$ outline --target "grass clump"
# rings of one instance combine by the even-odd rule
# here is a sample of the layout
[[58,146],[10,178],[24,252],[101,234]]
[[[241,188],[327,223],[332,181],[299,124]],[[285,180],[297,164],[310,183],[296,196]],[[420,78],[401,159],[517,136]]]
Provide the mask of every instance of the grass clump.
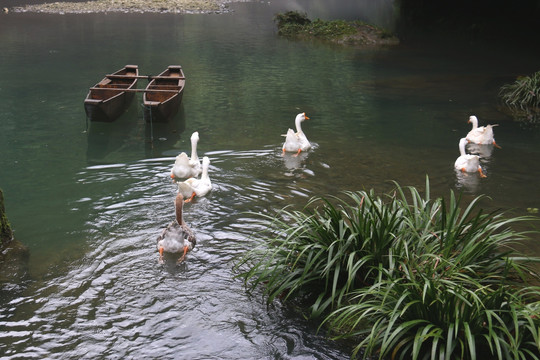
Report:
[[312,21],[304,14],[294,11],[290,11],[285,13],[276,15],[274,19],[277,24],[279,34],[285,36],[314,37],[327,40],[349,35],[355,34],[357,31],[356,27],[351,23],[342,20],[324,21],[319,19]]
[[538,124],[540,121],[540,71],[528,76],[518,77],[514,83],[504,85],[500,88],[499,95],[502,102],[511,112],[516,119],[524,122]]
[[278,28],[288,25],[297,25],[302,26],[312,23],[305,13],[300,13],[296,11],[288,11],[288,12],[276,14],[274,19],[277,24]]
[[264,216],[262,220],[268,225],[268,231],[259,235],[263,241],[262,245],[248,252],[237,264],[238,276],[244,280],[249,291],[261,288],[269,301],[300,299],[314,317],[318,317],[341,337],[352,337],[358,341],[355,353],[382,358],[411,359],[540,359],[540,289],[529,284],[531,278],[538,280],[532,267],[534,259],[524,257],[514,250],[514,245],[525,240],[529,234],[512,230],[511,224],[536,219],[532,217],[507,218],[500,212],[485,213],[478,206],[481,196],[474,199],[462,210],[460,197],[451,192],[448,200],[441,198],[431,199],[428,179],[424,197],[414,187],[402,188],[397,184],[394,192],[378,197],[372,191],[347,192],[344,200],[333,197],[312,199],[303,211],[282,210],[277,216]]
[[[352,294],[351,304],[338,309],[327,318],[328,323],[344,332],[345,336],[355,336],[360,339],[354,353],[362,350],[367,354],[383,359],[391,358],[404,359],[539,359],[538,339],[538,297],[539,289],[511,285],[502,277],[485,278],[475,272],[474,266],[465,273],[455,271],[444,276],[433,276],[433,272],[421,273],[426,268],[422,264],[400,261],[400,276],[381,268],[381,278],[369,288],[359,289]],[[492,282],[500,279],[501,285],[485,285],[485,280]],[[433,263],[428,255],[417,260]],[[478,274],[482,279],[475,279]]]
[[[252,290],[262,283],[269,301],[279,298],[286,300],[292,297],[303,297],[310,301],[311,316],[318,316],[324,312],[342,304],[345,296],[354,289],[373,282],[377,275],[372,269],[381,263],[388,265],[388,254],[403,222],[400,208],[388,206],[371,192],[348,193],[353,206],[336,198],[338,205],[334,205],[328,200],[321,198],[313,198],[303,211],[292,211],[285,209],[275,218],[268,216],[263,217],[269,222],[268,234],[262,234],[266,241],[259,247],[247,254],[238,265],[238,269],[247,265],[248,270],[240,273]],[[325,204],[322,209],[308,209],[318,202]]]
[[304,39],[318,39],[337,43],[346,44],[377,45],[394,45],[400,42],[390,31],[359,21],[355,21],[351,22],[342,20],[324,21],[319,19],[312,21],[304,14],[294,11],[277,14],[274,19],[277,24],[279,35]]

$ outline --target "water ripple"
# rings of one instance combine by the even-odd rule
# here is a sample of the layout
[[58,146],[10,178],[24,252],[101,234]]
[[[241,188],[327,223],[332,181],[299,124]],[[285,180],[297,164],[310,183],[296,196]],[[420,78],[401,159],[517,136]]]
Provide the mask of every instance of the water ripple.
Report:
[[[290,183],[286,176],[266,176],[271,171],[282,171],[282,160],[273,149],[250,151],[216,151],[206,154],[212,161],[210,173],[215,189],[207,196],[185,205],[184,216],[198,238],[197,246],[180,266],[175,265],[176,257],[166,256],[164,266],[157,263],[156,237],[174,217],[173,201],[176,188],[167,175],[175,158],[153,158],[132,163],[89,166],[78,173],[78,182],[87,187],[118,189],[122,191],[92,191],[93,195],[80,198],[77,202],[80,209],[88,212],[86,235],[88,247],[84,256],[48,285],[38,290],[38,304],[33,321],[34,333],[24,330],[23,323],[10,323],[4,337],[17,341],[27,358],[58,353],[87,358],[108,354],[121,357],[152,356],[159,352],[161,358],[176,358],[181,347],[183,356],[193,359],[223,358],[236,358],[239,353],[262,354],[269,350],[256,342],[264,326],[259,317],[264,317],[264,324],[273,323],[272,317],[260,313],[251,321],[253,308],[236,305],[249,303],[241,283],[235,280],[231,270],[232,262],[246,250],[254,246],[252,235],[265,228],[253,214],[267,212],[269,205],[278,200],[284,201],[293,196],[307,197],[311,190]],[[272,345],[277,353],[294,355],[292,348],[302,348],[304,340],[298,336],[303,330],[290,330],[284,345]],[[86,344],[87,350],[81,351],[78,344]],[[31,337],[36,347],[28,347]],[[281,185],[283,191],[275,192]]]

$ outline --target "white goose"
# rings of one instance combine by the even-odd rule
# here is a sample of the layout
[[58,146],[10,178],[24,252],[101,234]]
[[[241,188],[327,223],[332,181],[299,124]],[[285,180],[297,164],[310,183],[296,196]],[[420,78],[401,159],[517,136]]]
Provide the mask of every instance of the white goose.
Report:
[[475,144],[479,144],[483,145],[492,144],[497,147],[500,148],[496,143],[494,138],[493,127],[498,126],[497,124],[493,125],[489,125],[478,127],[478,121],[477,117],[473,115],[469,117],[468,123],[472,123],[472,130],[467,133],[466,139],[470,142]]
[[159,253],[159,263],[163,263],[163,252],[176,253],[184,253],[178,260],[177,263],[181,263],[184,259],[187,252],[193,249],[196,244],[196,239],[191,230],[185,222],[182,213],[183,203],[184,203],[182,194],[177,194],[175,201],[175,205],[176,219],[168,225],[157,239],[157,246]]
[[301,126],[301,122],[310,119],[304,113],[300,113],[295,117],[296,133],[289,128],[286,135],[281,135],[286,137],[282,150],[284,155],[286,151],[287,152],[295,152],[297,156],[302,151],[306,151],[310,149],[311,145],[306,136],[302,130]]
[[483,174],[482,169],[479,163],[479,156],[477,155],[466,154],[465,150],[465,146],[467,142],[467,138],[461,138],[459,144],[460,156],[456,160],[454,166],[456,170],[463,172],[471,173],[475,172],[479,172],[481,177],[487,177]]
[[171,177],[173,180],[186,179],[184,178],[194,177],[198,176],[201,172],[201,165],[197,153],[197,144],[199,140],[199,136],[198,132],[194,132],[191,137],[191,148],[192,146],[191,158],[188,158],[187,154],[184,152],[181,153],[176,157],[175,162],[171,170]]
[[178,183],[178,191],[186,198],[185,202],[190,202],[196,196],[202,197],[212,190],[212,184],[208,174],[208,170],[210,162],[209,158],[205,155],[202,162],[202,174],[200,179],[194,178],[193,177],[186,180]]
[[192,152],[191,153],[190,164],[194,170],[196,174],[195,176],[197,176],[201,173],[202,169],[201,164],[199,158],[197,154],[197,146],[199,139],[199,135],[198,131],[197,131],[192,134],[190,139],[191,141]]

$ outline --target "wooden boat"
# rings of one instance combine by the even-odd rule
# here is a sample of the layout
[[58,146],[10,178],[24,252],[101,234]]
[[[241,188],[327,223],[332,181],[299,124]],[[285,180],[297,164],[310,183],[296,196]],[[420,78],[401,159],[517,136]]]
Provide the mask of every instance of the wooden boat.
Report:
[[117,119],[128,107],[133,99],[136,91],[135,89],[138,78],[138,65],[126,65],[125,67],[112,74],[106,76],[98,83],[90,89],[84,102],[86,114],[90,120],[95,121],[111,122]]
[[150,81],[145,89],[143,96],[143,101],[145,117],[147,122],[155,121],[160,122],[168,121],[177,114],[182,99],[185,82],[185,77],[181,66],[177,65],[170,65],[168,68],[157,76],[149,76]]

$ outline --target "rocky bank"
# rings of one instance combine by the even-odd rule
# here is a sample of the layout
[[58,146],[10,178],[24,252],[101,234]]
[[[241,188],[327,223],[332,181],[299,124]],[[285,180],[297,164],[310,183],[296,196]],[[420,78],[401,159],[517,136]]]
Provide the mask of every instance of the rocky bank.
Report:
[[102,13],[114,12],[131,13],[179,13],[183,14],[192,13],[225,13],[229,11],[228,4],[232,2],[247,1],[245,0],[151,0],[95,0],[83,2],[54,2],[41,4],[29,5],[8,9],[4,9],[4,12],[30,12],[60,14]]

